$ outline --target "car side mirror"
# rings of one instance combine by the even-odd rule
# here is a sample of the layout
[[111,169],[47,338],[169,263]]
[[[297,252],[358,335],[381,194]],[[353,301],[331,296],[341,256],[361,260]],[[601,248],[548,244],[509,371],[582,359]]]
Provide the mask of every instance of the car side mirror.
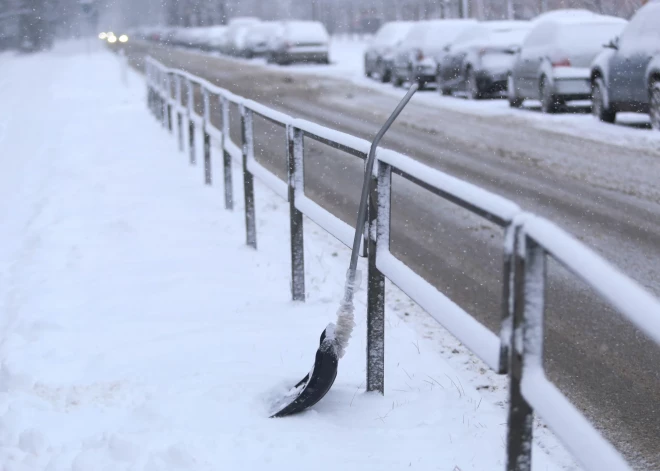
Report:
[[450,51],[451,47],[450,45],[447,45],[442,49],[446,52]]
[[608,48],[616,50],[620,49],[619,48],[619,42],[618,38],[614,38],[608,43],[603,46],[606,48]]
[[517,46],[512,46],[507,49],[507,52],[514,55],[519,54],[521,51],[521,47],[516,45]]

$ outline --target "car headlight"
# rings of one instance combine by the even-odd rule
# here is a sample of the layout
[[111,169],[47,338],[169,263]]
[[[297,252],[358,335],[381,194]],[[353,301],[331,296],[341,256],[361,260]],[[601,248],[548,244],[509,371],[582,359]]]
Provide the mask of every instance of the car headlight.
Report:
[[119,41],[122,43],[126,43],[128,40],[129,39],[127,35],[123,34],[120,36],[119,37]]
[[99,32],[98,38],[102,40],[105,40],[107,38],[107,34],[105,32],[101,32],[100,34]]
[[108,42],[112,44],[116,42],[117,40],[116,36],[112,35],[114,36],[110,36],[107,38]]

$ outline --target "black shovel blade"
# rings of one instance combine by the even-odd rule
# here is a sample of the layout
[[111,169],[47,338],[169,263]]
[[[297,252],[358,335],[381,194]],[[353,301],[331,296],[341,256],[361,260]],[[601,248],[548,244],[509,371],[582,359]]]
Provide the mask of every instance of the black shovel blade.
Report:
[[338,369],[338,358],[334,336],[334,324],[330,324],[322,333],[320,339],[320,345],[317,351],[314,364],[310,372],[291,390],[289,394],[278,403],[277,410],[270,418],[283,417],[299,413],[318,403],[330,390],[336,378]]

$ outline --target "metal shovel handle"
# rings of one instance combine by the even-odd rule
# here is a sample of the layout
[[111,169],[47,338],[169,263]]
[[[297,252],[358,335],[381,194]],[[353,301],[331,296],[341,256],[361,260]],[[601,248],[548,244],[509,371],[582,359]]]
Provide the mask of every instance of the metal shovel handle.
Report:
[[370,181],[374,166],[376,150],[382,138],[418,89],[418,84],[414,83],[392,113],[388,119],[379,131],[372,142],[366,162],[361,198],[358,212],[356,228],[349,267],[349,286],[354,280],[358,257],[359,248],[362,240],[368,205],[368,198],[370,186]]

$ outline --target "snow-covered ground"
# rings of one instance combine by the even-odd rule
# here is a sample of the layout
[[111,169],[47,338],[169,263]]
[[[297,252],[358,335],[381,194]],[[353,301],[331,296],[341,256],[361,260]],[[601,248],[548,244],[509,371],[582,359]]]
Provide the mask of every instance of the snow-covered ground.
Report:
[[[660,153],[660,133],[650,130],[650,122],[647,115],[631,113],[618,113],[616,125],[598,122],[589,112],[589,102],[577,102],[571,105],[571,112],[554,115],[545,115],[540,112],[540,103],[528,99],[521,110],[511,109],[506,99],[495,99],[472,101],[459,97],[443,97],[434,89],[429,89],[418,94],[413,100],[431,107],[443,108],[476,115],[498,117],[504,116],[520,120],[520,122],[537,128],[599,141],[609,142],[638,149],[652,149]],[[406,90],[394,88],[391,83],[382,84],[376,79],[367,78],[364,74],[364,53],[369,41],[339,37],[332,40],[330,54],[332,65],[299,64],[284,67],[273,65],[265,66],[297,73],[312,74],[327,77],[343,78],[355,84],[380,91],[401,98]],[[252,59],[254,63],[266,62],[261,59]]]
[[[190,168],[185,156],[176,151],[175,141],[146,111],[143,78],[131,72],[125,86],[117,58],[108,52],[85,53],[81,43],[67,43],[48,54],[0,58],[3,79],[0,101],[7,112],[0,117],[0,408],[0,469],[5,470],[62,470],[283,469],[431,469],[455,471],[503,469],[506,427],[504,380],[489,374],[451,338],[393,288],[388,289],[386,395],[365,394],[365,292],[357,295],[356,330],[333,390],[311,411],[286,419],[267,419],[270,405],[309,369],[321,330],[333,319],[342,290],[349,252],[312,223],[306,223],[307,304],[289,302],[288,205],[257,182],[258,252],[245,247],[238,168],[234,176],[238,206],[234,212],[224,211],[221,186],[204,187],[201,167]],[[539,425],[534,470],[574,469],[543,425]],[[552,460],[542,449],[554,451]]]

